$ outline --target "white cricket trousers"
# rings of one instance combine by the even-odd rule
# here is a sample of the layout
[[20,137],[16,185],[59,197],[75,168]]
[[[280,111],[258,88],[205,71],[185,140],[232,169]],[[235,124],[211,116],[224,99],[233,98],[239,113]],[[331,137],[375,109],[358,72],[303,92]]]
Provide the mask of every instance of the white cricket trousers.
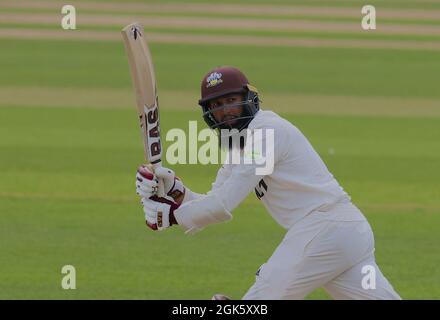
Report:
[[256,282],[242,298],[248,300],[258,300],[303,299],[316,288],[323,287],[335,299],[401,299],[381,272],[375,261],[374,252],[374,238],[370,225],[359,209],[350,202],[335,205],[331,207],[314,211],[298,222],[288,231],[281,243],[266,263],[262,265],[256,276]]

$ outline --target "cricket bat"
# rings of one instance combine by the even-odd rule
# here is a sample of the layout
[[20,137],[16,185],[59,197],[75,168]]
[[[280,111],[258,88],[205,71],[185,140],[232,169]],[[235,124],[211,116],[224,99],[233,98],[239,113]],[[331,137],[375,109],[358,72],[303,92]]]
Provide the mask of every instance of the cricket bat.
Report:
[[[128,59],[132,81],[135,91],[137,107],[144,148],[145,158],[153,171],[161,166],[162,152],[162,147],[160,137],[159,114],[158,96],[157,92],[155,75],[153,63],[149,48],[145,38],[143,26],[136,22],[126,26],[121,31],[126,52]],[[163,180],[159,178],[158,191],[158,197],[164,197],[164,191]]]

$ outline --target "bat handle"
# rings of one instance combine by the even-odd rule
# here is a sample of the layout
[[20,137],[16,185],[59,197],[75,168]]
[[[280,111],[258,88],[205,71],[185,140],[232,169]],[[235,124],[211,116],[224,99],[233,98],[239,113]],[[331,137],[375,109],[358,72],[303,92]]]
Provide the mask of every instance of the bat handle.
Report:
[[158,178],[158,196],[161,197],[165,197],[164,187],[164,183],[162,178]]
[[[162,178],[158,178],[158,194],[157,192],[158,197],[165,197],[164,182]],[[155,170],[159,167],[161,167],[161,162],[159,162],[154,164],[153,165],[153,170]]]

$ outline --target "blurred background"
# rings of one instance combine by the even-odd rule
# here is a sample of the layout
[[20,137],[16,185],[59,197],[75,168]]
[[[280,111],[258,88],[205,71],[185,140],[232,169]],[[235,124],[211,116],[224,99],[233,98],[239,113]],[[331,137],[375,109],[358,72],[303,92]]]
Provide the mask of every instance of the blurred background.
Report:
[[[377,29],[365,31],[361,27],[363,1],[329,0],[173,1],[0,1],[0,299],[210,299],[213,293],[222,292],[238,300],[253,283],[255,271],[269,258],[285,233],[270,217],[253,194],[235,212],[232,222],[211,227],[189,238],[178,227],[156,234],[145,227],[143,213],[135,192],[134,179],[137,166],[144,162],[133,91],[120,31],[127,24],[137,20],[144,25],[155,65],[159,93],[162,139],[170,128],[188,129],[188,120],[197,120],[200,128],[205,128],[197,102],[200,82],[206,72],[219,65],[233,65],[243,70],[262,96],[262,108],[276,111],[300,128],[309,139],[335,176],[369,220],[375,233],[377,261],[383,272],[403,299],[438,299],[440,295],[439,247],[440,243],[440,0],[367,1],[376,8]],[[190,189],[207,193],[219,167],[214,165],[181,165],[172,167]],[[61,267],[68,264],[76,267],[77,290],[63,290]],[[67,3],[76,8],[76,30],[63,30],[61,9]],[[308,299],[329,299],[328,295],[319,288]]]

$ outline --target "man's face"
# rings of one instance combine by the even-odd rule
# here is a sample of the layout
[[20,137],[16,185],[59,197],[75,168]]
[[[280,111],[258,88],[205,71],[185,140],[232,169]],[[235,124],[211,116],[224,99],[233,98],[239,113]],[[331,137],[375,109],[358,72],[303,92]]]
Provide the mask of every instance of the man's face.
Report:
[[[240,117],[242,113],[242,105],[231,107],[226,107],[229,105],[233,105],[241,103],[243,100],[243,94],[232,94],[225,96],[210,100],[208,104],[208,107],[210,110],[215,109],[212,113],[215,118],[217,122],[221,123],[222,122],[227,125],[232,125],[237,122],[236,118]],[[218,108],[223,106],[227,106],[224,108]]]

